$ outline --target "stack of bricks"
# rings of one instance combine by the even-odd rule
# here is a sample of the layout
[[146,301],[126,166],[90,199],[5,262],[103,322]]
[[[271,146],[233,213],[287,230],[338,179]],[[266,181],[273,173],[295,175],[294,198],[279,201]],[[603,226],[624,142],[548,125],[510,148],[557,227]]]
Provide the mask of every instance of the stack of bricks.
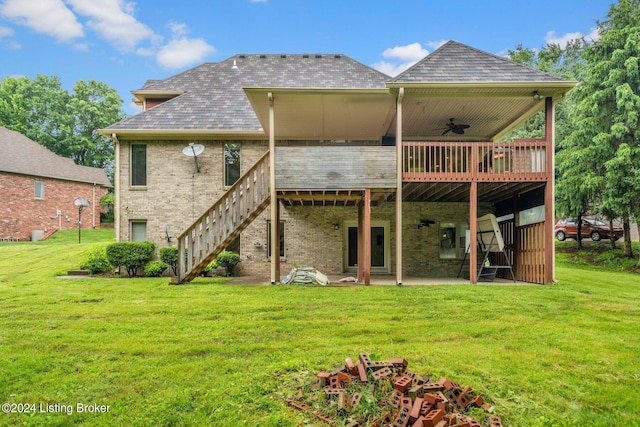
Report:
[[[331,372],[318,372],[312,388],[322,388],[329,402],[334,400],[340,413],[349,414],[356,410],[362,397],[361,393],[353,392],[350,396],[346,386],[351,382],[358,382],[372,386],[380,386],[382,382],[388,382],[392,387],[391,393],[382,401],[378,402],[384,413],[382,416],[366,425],[373,427],[483,427],[482,423],[465,414],[470,407],[483,408],[488,414],[494,411],[486,402],[469,387],[464,387],[443,377],[435,382],[426,377],[419,376],[407,369],[408,363],[404,358],[394,358],[386,362],[374,361],[366,354],[360,354],[357,364],[350,357],[345,360],[346,364]],[[289,400],[289,405],[309,413],[331,425],[337,425],[336,421],[314,411],[307,405],[299,401]],[[501,419],[495,415],[490,415],[483,426],[502,427]],[[345,425],[349,427],[365,427],[356,420],[348,420]]]

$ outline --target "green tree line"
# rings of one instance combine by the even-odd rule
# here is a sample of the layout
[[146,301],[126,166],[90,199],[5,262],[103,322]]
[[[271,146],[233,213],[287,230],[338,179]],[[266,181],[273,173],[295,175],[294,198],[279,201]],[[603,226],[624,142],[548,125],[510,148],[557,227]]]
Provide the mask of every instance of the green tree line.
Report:
[[[607,218],[611,224],[614,219],[621,219],[624,227],[624,256],[633,256],[629,231],[633,221],[637,224],[640,213],[640,136],[637,130],[640,111],[640,0],[621,0],[611,5],[606,17],[597,23],[599,39],[592,41],[577,39],[564,46],[549,44],[538,50],[526,49],[520,46],[508,53],[512,60],[579,83],[556,108],[556,215],[580,218],[588,214],[595,214]],[[541,137],[544,131],[544,117],[540,113],[511,134],[508,138]]]
[[63,88],[60,79],[54,76],[37,75],[35,79],[7,77],[0,82],[0,126],[19,132],[61,156],[74,159],[75,164],[103,168],[112,180],[114,163],[114,150],[113,141],[98,134],[96,130],[110,125],[126,117],[122,109],[122,100],[115,90],[104,83],[93,80],[76,82],[71,93]]

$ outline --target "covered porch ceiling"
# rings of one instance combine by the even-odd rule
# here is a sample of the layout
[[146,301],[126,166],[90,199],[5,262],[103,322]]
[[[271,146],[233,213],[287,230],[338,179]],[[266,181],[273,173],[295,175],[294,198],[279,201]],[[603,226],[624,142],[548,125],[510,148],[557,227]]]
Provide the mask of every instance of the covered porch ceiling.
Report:
[[[434,203],[457,202],[468,203],[470,194],[470,184],[462,182],[442,183],[405,183],[403,186],[403,202],[430,202]],[[516,195],[523,194],[544,186],[544,182],[480,182],[478,185],[478,203],[490,203],[494,204],[512,198]],[[386,200],[389,201],[395,200],[395,193]]]
[[[279,140],[378,140],[384,136],[396,136],[396,98],[402,97],[403,140],[426,141],[492,141],[497,140],[544,108],[544,96],[560,100],[576,83],[575,82],[484,82],[389,84],[386,89],[330,89],[244,88],[266,134],[269,134],[269,94],[272,94],[274,102],[275,138]],[[450,132],[443,135],[451,118],[455,123],[470,125],[462,135]],[[535,100],[534,93],[540,94],[541,98]]]

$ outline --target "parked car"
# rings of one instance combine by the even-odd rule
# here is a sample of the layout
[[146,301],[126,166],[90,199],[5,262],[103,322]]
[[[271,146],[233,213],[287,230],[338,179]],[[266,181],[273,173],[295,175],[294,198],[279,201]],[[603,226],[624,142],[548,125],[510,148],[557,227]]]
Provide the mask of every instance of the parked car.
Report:
[[[599,241],[602,239],[609,239],[618,240],[623,234],[623,229],[620,227],[614,227],[613,232],[610,229],[609,225],[601,221],[593,219],[582,219],[581,236],[584,238],[590,238],[594,241]],[[563,241],[567,238],[577,239],[577,230],[578,228],[577,219],[573,218],[559,219],[554,228],[556,237],[559,241]]]

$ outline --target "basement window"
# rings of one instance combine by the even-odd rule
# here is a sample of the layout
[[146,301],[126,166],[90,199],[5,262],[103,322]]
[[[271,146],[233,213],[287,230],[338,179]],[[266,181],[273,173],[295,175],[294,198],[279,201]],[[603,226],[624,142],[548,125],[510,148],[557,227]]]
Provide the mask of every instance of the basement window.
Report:
[[44,199],[45,197],[45,193],[44,182],[40,181],[35,181],[34,186],[34,193],[35,199]]
[[131,221],[130,226],[131,224],[131,241],[138,242],[142,242],[147,241],[147,222],[142,220],[138,220],[134,221]]
[[460,259],[464,258],[465,253],[469,239],[469,228],[467,224],[453,223],[440,223],[440,259]]

